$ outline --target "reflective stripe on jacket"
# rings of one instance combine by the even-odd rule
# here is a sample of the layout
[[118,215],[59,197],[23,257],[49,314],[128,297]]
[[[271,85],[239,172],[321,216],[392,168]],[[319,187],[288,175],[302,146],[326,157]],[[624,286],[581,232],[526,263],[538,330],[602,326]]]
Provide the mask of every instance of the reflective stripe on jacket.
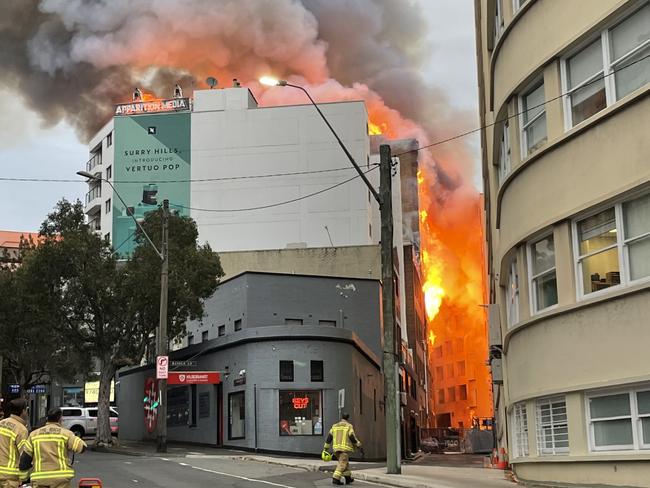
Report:
[[68,463],[69,452],[80,453],[87,445],[70,431],[57,423],[47,423],[45,426],[32,432],[25,447],[25,452],[33,457],[33,470],[31,476],[31,480],[68,480],[74,477],[74,471]]
[[8,418],[0,421],[0,479],[9,479],[11,480],[26,479],[28,473],[19,471],[19,465],[20,455],[24,449],[27,443],[28,433],[24,420],[14,414]]
[[353,452],[355,448],[361,447],[361,442],[356,438],[352,424],[342,419],[341,421],[333,425],[328,435],[324,448],[328,450],[331,446],[334,452]]

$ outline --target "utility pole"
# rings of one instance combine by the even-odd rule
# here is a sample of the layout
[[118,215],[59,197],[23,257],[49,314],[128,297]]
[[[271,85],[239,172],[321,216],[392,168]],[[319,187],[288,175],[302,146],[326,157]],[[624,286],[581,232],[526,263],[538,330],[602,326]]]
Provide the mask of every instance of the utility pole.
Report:
[[389,145],[380,145],[380,187],[381,245],[382,291],[383,337],[383,357],[385,400],[386,434],[387,474],[401,474],[399,434],[400,430],[398,406],[396,349],[395,344],[395,332],[393,275],[394,271],[393,260],[393,223],[392,200],[392,164],[391,149]]
[[[167,321],[168,281],[168,254],[169,200],[164,199],[162,209],[162,245],[161,252],[162,256],[161,277],[160,314],[159,325],[157,337],[157,356],[168,356]],[[159,379],[159,408],[157,420],[157,451],[162,453],[167,452],[167,379]]]

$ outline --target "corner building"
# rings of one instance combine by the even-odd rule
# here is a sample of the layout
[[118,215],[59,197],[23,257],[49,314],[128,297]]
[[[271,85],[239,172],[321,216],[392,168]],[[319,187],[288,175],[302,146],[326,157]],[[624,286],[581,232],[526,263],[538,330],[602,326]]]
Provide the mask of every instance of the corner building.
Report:
[[475,0],[477,49],[482,131],[482,151],[490,289],[490,339],[499,446],[507,447],[510,462],[520,480],[567,484],[650,487],[650,370],[647,349],[650,339],[650,141],[650,3],[646,1],[592,0]]

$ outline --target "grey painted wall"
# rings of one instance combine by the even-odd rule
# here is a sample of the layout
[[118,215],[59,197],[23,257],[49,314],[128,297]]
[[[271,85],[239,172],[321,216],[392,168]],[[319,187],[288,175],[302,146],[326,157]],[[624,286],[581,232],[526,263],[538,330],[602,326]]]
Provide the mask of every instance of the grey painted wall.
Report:
[[367,280],[249,272],[233,278],[221,284],[215,293],[205,304],[205,316],[202,321],[188,324],[188,333],[193,334],[195,343],[201,341],[202,332],[207,331],[209,340],[218,337],[219,326],[224,325],[226,334],[234,333],[234,320],[241,319],[243,328],[283,325],[286,319],[301,319],[304,325],[318,326],[320,321],[331,321],[336,323],[336,327],[354,331],[376,355],[381,356],[380,287],[377,280]]
[[[322,448],[329,426],[338,420],[338,389],[346,389],[346,409],[351,415],[351,419],[369,457],[377,458],[385,455],[383,395],[382,377],[378,368],[378,358],[363,346],[355,335],[345,330],[332,330],[332,338],[347,343],[321,339],[323,328],[306,326],[301,329],[307,337],[297,337],[293,340],[279,338],[295,330],[291,327],[270,327],[266,330],[251,330],[238,332],[239,339],[231,337],[218,339],[205,345],[222,347],[199,356],[199,370],[228,370],[232,373],[223,382],[223,400],[222,419],[224,432],[223,445],[255,449],[255,391],[257,391],[257,448],[264,450],[318,454]],[[279,390],[323,390],[323,436],[279,436]],[[120,417],[120,438],[136,440],[149,438],[144,427],[144,414],[142,401],[145,378],[153,374],[153,370],[123,371],[120,376],[121,395],[119,399]],[[197,393],[210,392],[210,418],[197,419],[197,427],[169,427],[169,440],[217,444],[217,417],[216,386],[199,386]],[[228,440],[228,394],[245,390],[246,412],[246,439]],[[279,382],[279,360],[294,360],[294,382]],[[310,360],[324,360],[324,382],[310,382]],[[246,370],[246,386],[234,386],[240,370]],[[263,342],[241,342],[260,338]],[[359,401],[361,385],[363,401]]]

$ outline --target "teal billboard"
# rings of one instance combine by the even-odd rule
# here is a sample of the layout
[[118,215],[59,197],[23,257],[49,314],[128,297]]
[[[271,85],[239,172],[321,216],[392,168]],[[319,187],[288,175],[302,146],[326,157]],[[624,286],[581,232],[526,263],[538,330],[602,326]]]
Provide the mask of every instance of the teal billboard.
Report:
[[130,215],[141,221],[147,213],[158,209],[164,199],[168,199],[172,210],[189,216],[191,163],[190,153],[191,125],[190,112],[187,113],[170,113],[155,115],[115,116],[114,122],[115,159],[113,173],[115,188],[127,205],[122,204],[118,196],[114,195],[112,203],[113,223],[112,244],[117,253],[123,257],[129,255],[135,247],[134,237],[137,226]]

